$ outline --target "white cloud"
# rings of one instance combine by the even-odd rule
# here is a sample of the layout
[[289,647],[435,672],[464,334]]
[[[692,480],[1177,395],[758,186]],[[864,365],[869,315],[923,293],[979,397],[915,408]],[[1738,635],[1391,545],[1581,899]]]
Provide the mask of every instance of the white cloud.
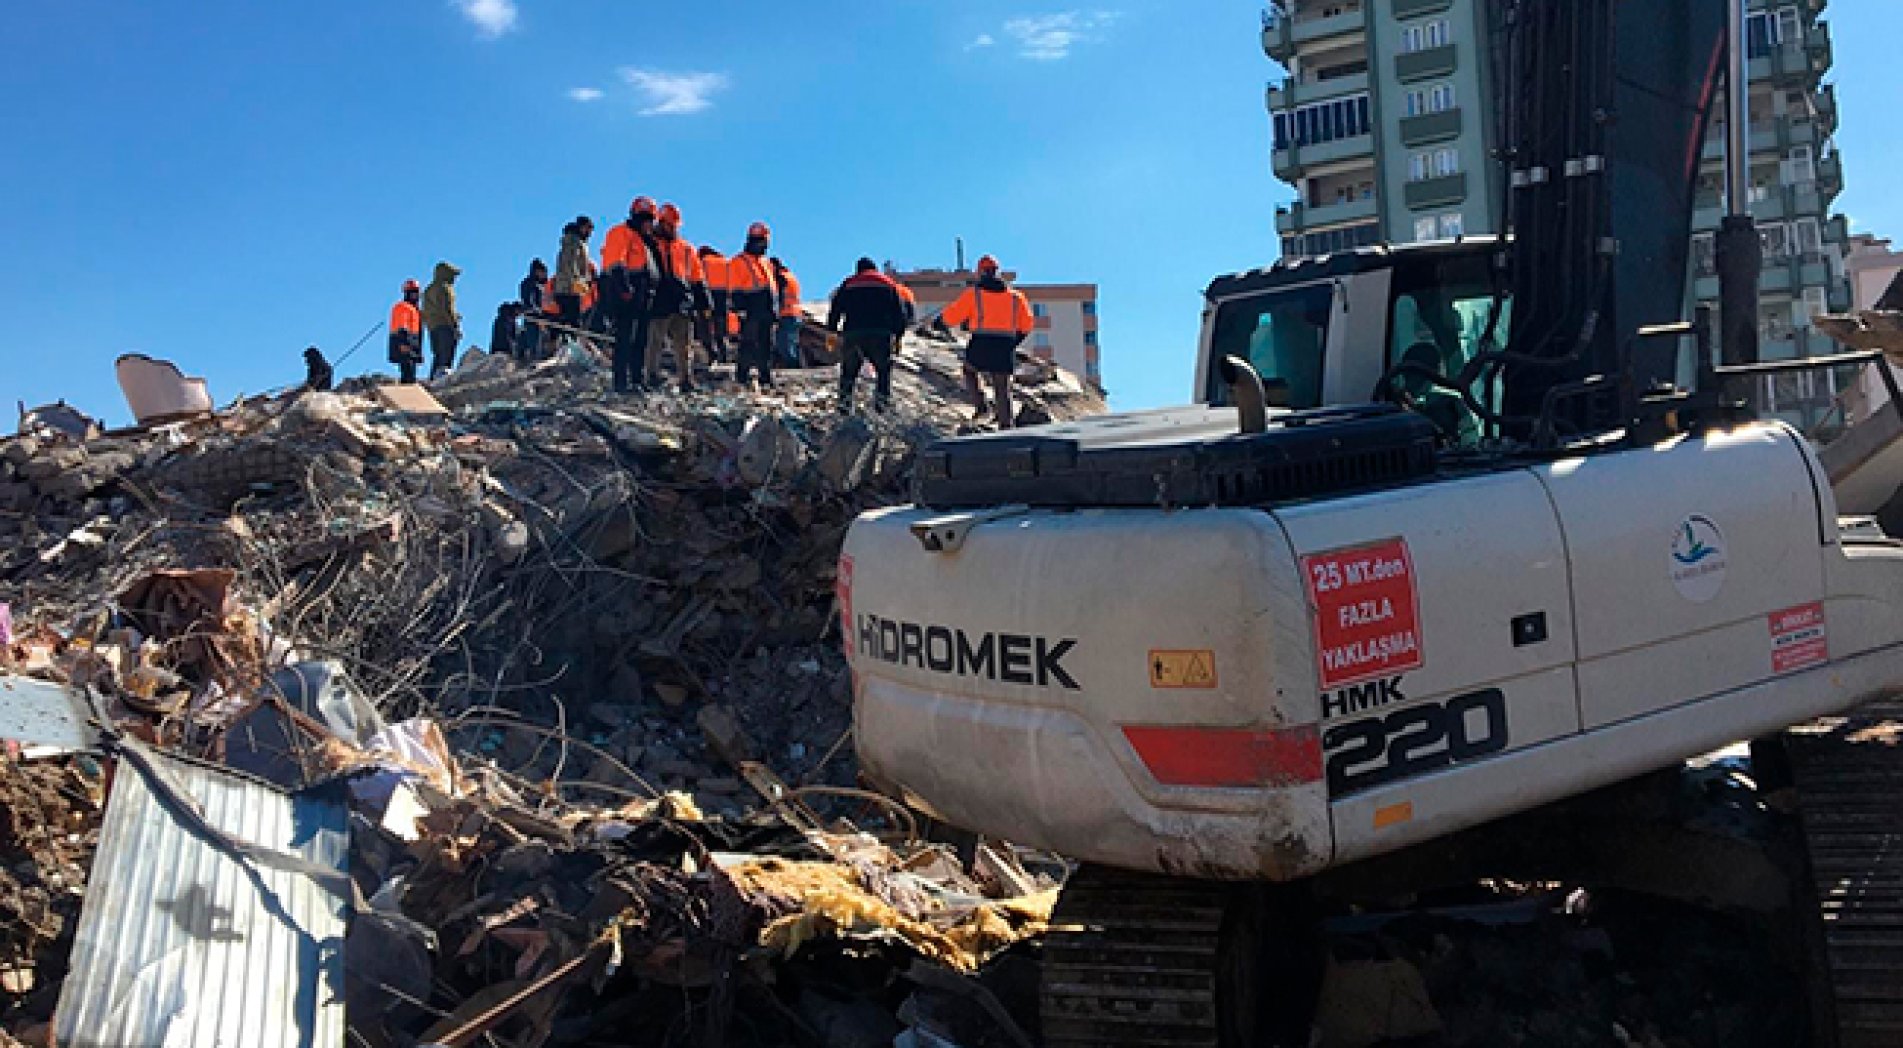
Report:
[[966,51],[991,47],[996,44],[996,40],[991,34],[985,33],[978,36],[966,45]]
[[515,0],[451,0],[452,4],[475,26],[482,37],[489,39],[497,38],[516,29],[519,13]]
[[602,90],[591,87],[579,87],[571,89],[567,92],[567,97],[574,101],[582,103],[588,103],[600,100],[605,95]]
[[1120,17],[1119,12],[1073,10],[1054,14],[1014,18],[1005,23],[1004,30],[1016,42],[1020,56],[1040,61],[1055,61],[1067,58],[1076,44],[1094,39],[1099,31],[1106,28]]
[[709,72],[671,73],[629,67],[621,70],[622,79],[642,93],[645,105],[639,112],[641,116],[684,115],[701,112],[713,106],[711,95],[729,86],[726,74]]

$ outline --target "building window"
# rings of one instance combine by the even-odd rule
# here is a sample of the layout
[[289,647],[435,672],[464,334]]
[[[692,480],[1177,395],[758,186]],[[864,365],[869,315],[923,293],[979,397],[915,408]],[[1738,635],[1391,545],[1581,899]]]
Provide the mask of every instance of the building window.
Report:
[[1433,216],[1416,218],[1414,239],[1418,242],[1424,242],[1436,239],[1438,232],[1438,222]]
[[1695,233],[1691,241],[1693,262],[1696,275],[1708,277],[1716,274],[1715,255],[1715,234],[1707,232]]
[[1042,318],[1049,315],[1047,306],[1042,303],[1032,303],[1032,309],[1034,317]]
[[1296,146],[1307,146],[1370,133],[1370,109],[1368,95],[1362,94],[1307,105],[1274,115],[1274,148],[1280,150]]
[[1816,182],[1816,169],[1812,148],[1808,145],[1794,145],[1789,149],[1783,166],[1782,179],[1786,184],[1803,185]]
[[1817,315],[1829,312],[1827,291],[1823,288],[1812,287],[1803,289],[1801,298],[1794,302],[1794,319],[1799,327],[1808,329],[1813,326],[1812,321]]
[[1086,315],[1095,315],[1097,310],[1097,304],[1095,300],[1086,300],[1082,306],[1082,312]]
[[1801,40],[1802,21],[1798,9],[1794,6],[1786,6],[1772,11],[1754,12],[1747,15],[1747,43],[1749,56],[1755,58],[1767,56],[1778,47]]
[[1050,344],[1049,336],[1045,333],[1039,332],[1034,335],[1034,344],[1037,348],[1042,349],[1049,348]]
[[1798,220],[1793,224],[1794,246],[1796,251],[1808,257],[1821,256],[1823,249],[1820,221],[1816,218],[1806,217]]
[[1457,212],[1439,216],[1439,231],[1442,239],[1454,239],[1464,235],[1464,217],[1462,213]]
[[1790,235],[1787,227],[1781,223],[1769,223],[1759,227],[1759,232],[1765,260],[1775,260],[1787,258],[1790,252]]
[[1319,256],[1382,243],[1381,228],[1377,221],[1329,230],[1281,238],[1283,258],[1292,259]]
[[1443,18],[1405,26],[1401,32],[1401,53],[1413,53],[1445,46],[1451,41],[1451,33],[1449,21]]
[[1441,148],[1434,150],[1413,154],[1410,159],[1410,181],[1417,182],[1454,175],[1460,172],[1458,152],[1452,148]]
[[1086,331],[1084,334],[1084,341],[1086,346],[1090,347],[1094,347],[1098,345],[1098,333],[1094,331]]
[[1431,87],[1413,89],[1406,93],[1404,105],[1406,117],[1414,117],[1453,110],[1456,104],[1453,84],[1439,84]]

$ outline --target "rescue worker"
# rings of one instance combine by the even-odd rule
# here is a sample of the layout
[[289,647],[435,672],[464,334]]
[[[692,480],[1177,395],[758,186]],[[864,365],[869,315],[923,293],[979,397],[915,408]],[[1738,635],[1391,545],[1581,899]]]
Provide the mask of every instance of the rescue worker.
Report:
[[871,258],[860,258],[854,276],[844,281],[831,297],[827,326],[830,330],[843,333],[840,368],[839,409],[843,415],[854,412],[854,387],[865,362],[872,362],[876,376],[874,409],[885,412],[890,402],[890,388],[895,343],[907,326],[905,305],[896,283],[882,272]]
[[532,362],[539,357],[542,329],[535,321],[543,318],[546,308],[553,305],[547,299],[548,268],[542,259],[536,258],[530,262],[528,273],[519,284],[518,293],[519,311],[524,320],[516,345],[518,359],[525,363]]
[[402,298],[393,306],[388,326],[388,360],[399,368],[399,381],[404,384],[414,384],[417,380],[417,369],[423,358],[422,325],[419,307],[421,286],[415,279],[407,279],[402,286]]
[[561,324],[578,329],[583,327],[583,299],[590,289],[590,265],[588,244],[594,229],[593,221],[585,215],[564,226],[553,286]]
[[674,203],[662,204],[655,226],[659,278],[653,306],[654,329],[650,336],[650,372],[659,374],[659,356],[665,351],[674,354],[680,388],[683,392],[695,389],[693,339],[696,318],[708,318],[710,309],[709,295],[699,257],[692,245],[680,237],[681,211]]
[[613,387],[618,394],[644,389],[657,378],[650,373],[647,358],[649,312],[655,290],[657,269],[649,238],[658,209],[652,199],[641,195],[631,203],[627,221],[608,230],[602,251],[602,307],[613,337]]
[[332,388],[334,373],[332,366],[318,347],[313,345],[304,350],[303,355],[307,371],[306,386],[311,392],[326,392]]
[[780,291],[780,307],[775,336],[776,363],[783,367],[798,368],[803,365],[798,340],[803,314],[800,308],[801,287],[797,278],[778,257],[772,257],[771,262]]
[[461,335],[461,314],[457,311],[454,283],[462,270],[447,261],[435,265],[432,282],[424,289],[421,301],[421,319],[429,337],[431,360],[429,376],[432,381],[449,372],[455,363],[456,352]]
[[492,324],[490,353],[518,359],[518,362],[527,363],[518,357],[519,337],[517,329],[517,320],[522,308],[519,302],[509,301],[499,304],[496,316]]
[[702,273],[708,289],[710,304],[708,314],[703,320],[703,342],[710,356],[710,360],[725,363],[728,359],[728,335],[730,311],[730,261],[713,246],[702,246],[698,252]]
[[730,260],[729,279],[730,307],[740,318],[740,331],[735,378],[743,386],[747,385],[757,369],[761,388],[773,389],[773,334],[778,318],[776,283],[768,257],[771,229],[762,221],[750,225],[744,251]]
[[979,375],[990,377],[995,397],[995,417],[1000,429],[1013,429],[1015,416],[1010,395],[1016,348],[1035,327],[1035,318],[1027,298],[1020,292],[1010,288],[1002,278],[998,261],[988,254],[978,261],[976,285],[969,287],[940,315],[939,324],[946,328],[964,326],[973,333],[966,347],[964,374],[975,417],[981,417],[987,409]]

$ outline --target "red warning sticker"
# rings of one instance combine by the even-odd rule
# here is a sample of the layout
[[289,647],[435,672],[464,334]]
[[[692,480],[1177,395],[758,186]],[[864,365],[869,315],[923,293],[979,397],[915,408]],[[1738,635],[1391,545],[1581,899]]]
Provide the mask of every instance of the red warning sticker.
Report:
[[1327,690],[1375,678],[1387,677],[1420,667],[1424,661],[1418,625],[1418,596],[1409,552],[1404,539],[1396,538],[1366,545],[1303,557],[1302,567],[1310,602],[1315,611],[1317,655],[1321,689]]
[[1827,632],[1824,608],[1821,603],[1811,603],[1771,613],[1768,618],[1772,647],[1773,672],[1780,674],[1827,662],[1829,658]]
[[852,594],[854,565],[851,557],[842,555],[838,562],[835,590],[836,599],[840,610],[842,629],[842,639],[845,651],[849,655],[854,654],[854,619],[852,607]]

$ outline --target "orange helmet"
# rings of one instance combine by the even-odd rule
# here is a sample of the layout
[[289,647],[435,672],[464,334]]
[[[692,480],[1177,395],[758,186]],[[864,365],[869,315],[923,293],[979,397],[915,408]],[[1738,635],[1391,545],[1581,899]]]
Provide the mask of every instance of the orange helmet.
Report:
[[661,204],[658,215],[658,221],[662,224],[678,227],[682,219],[682,214],[679,208],[672,202]]
[[656,205],[652,198],[645,196],[639,196],[633,200],[630,206],[630,214],[635,216],[642,215],[654,216],[657,210]]
[[751,224],[748,230],[748,238],[771,238],[771,232],[770,228],[765,222],[756,222]]
[[412,278],[404,281],[401,289],[405,292],[416,291],[420,290],[421,286],[418,281]]
[[981,257],[976,264],[977,272],[982,273],[995,273],[1001,268],[997,258],[988,254]]

